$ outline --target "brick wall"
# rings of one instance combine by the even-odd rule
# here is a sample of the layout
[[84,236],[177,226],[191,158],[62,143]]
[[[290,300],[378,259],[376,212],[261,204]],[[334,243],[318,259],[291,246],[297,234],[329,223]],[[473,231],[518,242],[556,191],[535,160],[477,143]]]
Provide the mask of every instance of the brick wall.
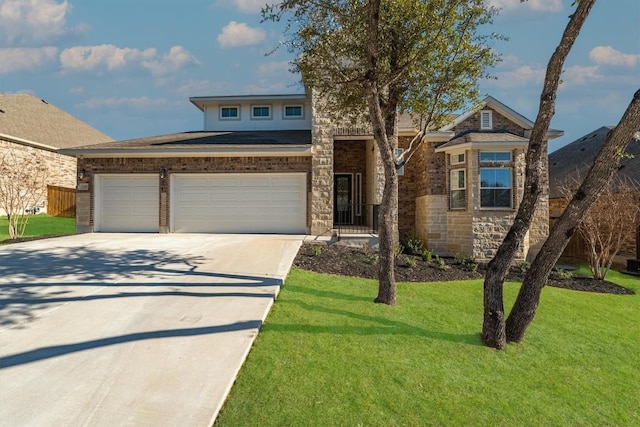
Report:
[[[86,171],[86,177],[79,183],[77,197],[77,229],[81,232],[91,231],[94,224],[95,192],[93,187],[96,174],[131,173],[154,173],[159,175],[160,170],[164,168],[168,174],[175,173],[253,173],[302,172],[307,173],[307,190],[311,189],[311,157],[305,156],[296,157],[209,157],[175,158],[87,158],[78,160],[78,168]],[[160,206],[159,210],[160,226],[162,232],[168,232],[170,199],[170,179],[159,179],[160,185]],[[313,215],[311,200],[307,196],[307,222],[309,226]]]
[[[486,107],[482,110],[489,110],[493,111],[492,116],[493,129],[490,131],[506,131],[519,136],[524,137],[525,129],[519,126],[496,111],[489,107]],[[453,129],[456,136],[464,132],[473,131],[480,132],[480,111],[478,111],[458,125]]]
[[[366,146],[366,140],[354,140],[350,141],[340,140],[334,142],[333,157],[334,155],[334,174],[345,173],[355,174],[360,173],[362,177],[362,203],[365,204],[369,203],[366,195],[367,181]],[[354,198],[353,203],[358,203]],[[355,187],[354,192],[355,195]]]
[[[15,143],[4,139],[0,139],[0,157],[10,150],[12,150],[18,158],[30,159],[37,151],[42,157],[48,166],[48,178],[45,184],[69,188],[74,188],[76,184],[76,158],[63,155],[53,152]],[[44,196],[40,203],[46,212],[46,185],[45,185],[42,192]]]

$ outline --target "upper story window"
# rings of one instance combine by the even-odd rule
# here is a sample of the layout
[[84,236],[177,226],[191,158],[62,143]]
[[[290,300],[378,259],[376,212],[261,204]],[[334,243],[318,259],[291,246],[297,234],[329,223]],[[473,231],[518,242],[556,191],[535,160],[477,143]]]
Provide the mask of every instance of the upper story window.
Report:
[[219,115],[221,120],[236,120],[240,118],[240,111],[238,106],[221,106],[219,111]]
[[490,110],[483,110],[481,111],[480,112],[480,129],[483,130],[489,130],[493,129],[492,116],[492,111]]
[[511,162],[511,152],[507,151],[508,152],[489,152],[481,151],[479,159],[481,163],[484,162]]
[[459,154],[452,154],[450,157],[450,164],[453,165],[461,164],[465,163],[465,154],[463,153]]
[[271,107],[267,105],[259,105],[257,106],[252,106],[251,111],[251,115],[252,119],[270,119],[271,117]]
[[297,118],[303,118],[303,106],[301,105],[285,105],[284,108],[284,118],[292,119]]

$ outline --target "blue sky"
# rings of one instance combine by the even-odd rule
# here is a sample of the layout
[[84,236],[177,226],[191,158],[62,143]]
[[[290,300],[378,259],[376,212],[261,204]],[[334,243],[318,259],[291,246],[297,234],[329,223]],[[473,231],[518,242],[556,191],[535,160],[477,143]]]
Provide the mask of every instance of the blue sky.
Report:
[[[300,93],[299,77],[288,72],[290,56],[284,49],[265,57],[282,39],[281,27],[272,23],[260,24],[260,7],[266,0],[0,0],[0,93],[28,92],[47,100],[118,140],[184,131],[203,129],[202,113],[187,101],[192,96],[268,93]],[[598,0],[567,61],[552,127],[565,130],[565,136],[551,143],[551,151],[603,125],[615,125],[640,83],[640,0]],[[503,61],[493,72],[499,79],[481,82],[481,93],[491,95],[531,119],[535,119],[546,63],[557,44],[571,11],[572,0],[488,0],[503,9],[492,29],[509,37],[509,41],[496,44],[495,49],[503,55]]]

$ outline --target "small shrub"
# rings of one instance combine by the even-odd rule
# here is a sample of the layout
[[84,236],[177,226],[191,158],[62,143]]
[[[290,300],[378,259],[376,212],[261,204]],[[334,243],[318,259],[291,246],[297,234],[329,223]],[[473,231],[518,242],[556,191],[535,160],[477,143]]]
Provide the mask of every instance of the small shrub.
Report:
[[417,259],[411,256],[407,256],[405,260],[405,265],[406,263],[407,267],[412,268],[416,267],[417,263]]
[[415,230],[413,230],[409,233],[405,234],[401,240],[401,244],[403,248],[403,253],[410,255],[421,255],[424,245],[423,241],[416,235]]
[[570,279],[574,277],[574,275],[571,271],[560,268],[561,269],[557,269],[556,274],[559,279]]
[[422,260],[428,263],[430,263],[432,260],[432,253],[431,251],[427,249],[423,249],[423,250],[421,253]]
[[396,257],[397,257],[403,253],[404,251],[404,246],[400,243],[399,243],[394,246],[394,253]]
[[518,264],[518,269],[521,274],[524,274],[530,269],[531,265],[530,263],[526,261],[523,261]]
[[454,265],[459,265],[463,269],[467,271],[471,271],[473,272],[477,271],[478,267],[478,264],[476,260],[472,256],[462,257],[461,257],[457,255],[456,256],[454,260]]
[[323,247],[320,245],[311,245],[310,248],[311,255],[314,257],[318,257],[322,254],[323,250]]
[[445,263],[444,259],[441,258],[437,255],[436,255],[433,261],[433,262],[438,269],[443,270],[447,270],[451,267]]
[[379,257],[377,254],[373,253],[368,253],[370,254],[365,254],[364,262],[370,265],[377,265],[379,261]]

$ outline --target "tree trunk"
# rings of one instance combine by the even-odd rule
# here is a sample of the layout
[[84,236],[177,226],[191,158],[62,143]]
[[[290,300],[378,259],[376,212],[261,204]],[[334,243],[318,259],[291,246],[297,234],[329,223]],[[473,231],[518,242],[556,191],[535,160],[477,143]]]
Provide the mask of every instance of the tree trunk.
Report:
[[539,302],[541,292],[552,269],[580,224],[589,208],[597,199],[600,194],[606,187],[617,170],[621,157],[626,147],[640,126],[640,91],[638,89],[616,128],[609,132],[607,139],[595,160],[586,178],[557,222],[526,275],[513,308],[506,322],[506,337],[508,341],[521,342],[528,326],[534,318]]
[[367,102],[373,131],[373,135],[379,149],[385,172],[385,183],[382,202],[379,212],[379,284],[378,295],[374,302],[392,305],[396,303],[394,232],[398,202],[397,175],[395,168],[395,158],[391,149],[385,125],[385,119],[381,105],[381,97],[378,78],[379,45],[378,32],[380,0],[370,0],[368,7],[368,41],[367,45],[368,67],[364,84],[367,90]]
[[544,85],[540,99],[539,110],[531,135],[526,158],[527,167],[524,194],[513,224],[494,257],[489,263],[484,283],[484,316],[482,338],[486,345],[499,349],[505,346],[505,329],[503,299],[503,285],[507,272],[524,237],[530,227],[545,181],[547,170],[546,164],[547,144],[546,134],[555,111],[555,98],[564,62],[579,33],[582,26],[595,0],[583,0],[578,3],[577,11],[572,15],[559,44],[548,63]]

